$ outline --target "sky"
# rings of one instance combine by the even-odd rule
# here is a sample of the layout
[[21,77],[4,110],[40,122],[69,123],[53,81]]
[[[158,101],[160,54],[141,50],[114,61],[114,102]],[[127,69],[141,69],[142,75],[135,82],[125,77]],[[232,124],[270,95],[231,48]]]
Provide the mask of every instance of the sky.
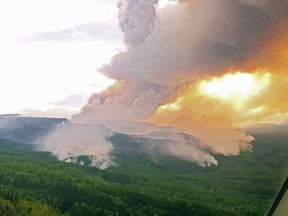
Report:
[[78,112],[92,92],[98,92],[114,82],[97,73],[96,69],[109,61],[113,55],[123,49],[122,34],[118,26],[117,16],[118,12],[115,1],[91,0],[22,0],[0,1],[0,24],[1,28],[0,41],[0,74],[1,78],[0,93],[1,104],[0,109],[0,114],[19,113],[30,115],[58,116],[67,117],[73,113]]

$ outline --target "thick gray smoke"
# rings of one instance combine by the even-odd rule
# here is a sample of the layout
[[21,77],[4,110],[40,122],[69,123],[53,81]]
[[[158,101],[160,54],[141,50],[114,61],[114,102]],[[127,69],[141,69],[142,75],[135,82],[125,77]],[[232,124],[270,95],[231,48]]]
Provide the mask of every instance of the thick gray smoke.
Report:
[[[239,0],[209,0],[205,1],[197,0],[192,0],[182,4],[178,4],[157,11],[157,18],[149,25],[155,27],[148,37],[145,32],[145,41],[140,45],[130,47],[127,52],[119,54],[113,57],[111,64],[105,65],[101,70],[102,73],[110,77],[118,80],[136,78],[150,82],[166,85],[174,85],[193,80],[196,76],[219,72],[232,65],[238,65],[254,55],[256,50],[253,47],[261,37],[262,33],[277,19],[279,15],[274,15],[279,7],[283,6],[287,8],[283,3],[279,3],[278,7],[274,6],[275,10],[267,11],[261,7],[251,6]],[[139,35],[133,35],[137,41]]]
[[95,93],[89,98],[88,102],[89,104],[83,107],[82,111],[79,115],[75,115],[73,119],[74,121],[78,121],[93,122],[100,120],[111,120],[115,119],[130,120],[142,120],[151,115],[156,111],[159,106],[169,102],[169,99],[175,97],[181,89],[181,86],[167,86],[154,83],[150,82],[146,82],[140,79],[126,80],[121,87],[117,86],[112,86],[106,91],[99,93]]
[[90,98],[88,104],[84,106],[80,115],[76,115],[74,119],[81,119],[87,121],[106,118],[129,119],[144,119],[148,117],[161,105],[174,100],[185,85],[200,76],[220,73],[233,65],[234,67],[255,56],[256,46],[262,35],[269,27],[287,15],[284,11],[288,10],[287,1],[279,0],[272,3],[268,1],[224,0],[191,0],[161,9],[157,9],[155,0],[146,1],[142,0],[122,0],[118,2],[119,8],[119,24],[124,34],[124,39],[127,46],[127,51],[116,55],[112,58],[111,63],[103,66],[99,71],[110,78],[125,82],[121,87],[117,89],[117,94],[111,94],[110,90],[94,94]]
[[[122,0],[118,2],[119,12],[119,24],[124,34],[124,40],[127,48],[125,52],[115,55],[109,63],[98,70],[108,77],[117,80],[116,84],[103,92],[93,94],[86,105],[82,109],[81,113],[72,118],[76,121],[91,122],[101,120],[113,119],[138,120],[145,121],[151,117],[161,105],[176,102],[177,98],[189,84],[202,77],[210,75],[216,75],[233,68],[241,69],[247,60],[253,58],[259,51],[259,43],[267,31],[276,24],[287,18],[288,4],[286,0],[271,1],[267,0],[179,0],[177,4],[160,9],[156,6],[158,0]],[[186,121],[186,128],[205,128],[200,138],[203,142],[210,142],[206,146],[220,145],[211,149],[217,149],[217,153],[228,155],[238,154],[240,150],[248,150],[252,138],[232,128],[227,123],[223,130],[217,130],[214,124],[206,126],[210,122],[197,126],[193,121],[193,117],[198,115],[192,113],[188,118],[180,113],[178,121]],[[189,151],[185,148],[182,152],[180,147],[170,150],[180,157],[189,158],[195,158],[197,154],[195,149]],[[212,141],[208,134],[217,134],[217,142]],[[190,106],[197,107],[197,103]],[[230,135],[226,136],[228,130]],[[192,135],[194,131],[189,131]]]
[[143,43],[148,35],[152,32],[154,26],[154,22],[156,15],[155,11],[154,6],[159,0],[138,0],[134,1],[124,0],[118,0],[117,5],[119,9],[119,25],[124,34],[124,41],[128,48],[130,47],[134,47],[138,45]]

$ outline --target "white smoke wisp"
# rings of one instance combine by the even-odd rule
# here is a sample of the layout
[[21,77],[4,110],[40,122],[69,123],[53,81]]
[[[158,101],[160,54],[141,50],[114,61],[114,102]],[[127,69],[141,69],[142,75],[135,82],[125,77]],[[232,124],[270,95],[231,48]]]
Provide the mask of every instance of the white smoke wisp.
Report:
[[208,167],[212,165],[218,166],[218,161],[209,153],[203,149],[202,149],[198,146],[193,145],[183,142],[179,143],[178,142],[176,147],[175,142],[168,142],[166,143],[166,147],[168,150],[168,155],[174,156],[180,158],[187,160],[193,161],[197,163],[201,166],[204,167]]
[[[112,133],[96,125],[67,124],[69,125],[58,125],[55,130],[51,132],[46,136],[35,142],[40,144],[39,145],[40,150],[49,151],[56,155],[58,159],[63,161],[70,162],[77,162],[77,158],[80,156],[88,156],[91,161],[91,166],[97,167],[101,169],[105,169],[113,164],[110,153],[114,149],[113,145],[109,142],[107,140],[108,137],[112,136]],[[78,161],[80,164],[84,162]]]

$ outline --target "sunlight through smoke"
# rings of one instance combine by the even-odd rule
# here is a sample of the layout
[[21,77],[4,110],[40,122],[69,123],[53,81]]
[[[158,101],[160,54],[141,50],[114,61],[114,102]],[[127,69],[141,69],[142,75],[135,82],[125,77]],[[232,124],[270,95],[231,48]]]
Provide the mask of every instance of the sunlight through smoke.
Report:
[[250,97],[257,94],[269,84],[269,78],[270,76],[267,72],[261,75],[245,73],[237,72],[238,73],[227,74],[221,77],[216,77],[212,79],[202,81],[199,85],[199,92],[204,95],[214,97],[227,101],[232,104],[235,108],[240,109]]
[[159,0],[158,4],[157,5],[159,9],[161,9],[167,7],[169,5],[173,5],[177,4],[177,1],[176,0],[172,1],[174,0]]

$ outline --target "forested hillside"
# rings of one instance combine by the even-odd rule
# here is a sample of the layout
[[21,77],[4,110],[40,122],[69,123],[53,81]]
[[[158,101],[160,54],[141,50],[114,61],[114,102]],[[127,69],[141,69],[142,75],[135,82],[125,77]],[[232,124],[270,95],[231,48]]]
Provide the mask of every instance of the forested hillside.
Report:
[[[194,163],[171,157],[147,156],[131,151],[127,154],[123,151],[115,152],[114,159],[116,165],[104,170],[100,170],[94,167],[58,161],[48,152],[37,152],[33,151],[34,146],[4,139],[0,139],[0,215],[20,215],[24,216],[31,215],[35,216],[44,215],[69,215],[73,216],[90,215],[201,215],[263,215],[268,209],[283,180],[287,176],[288,154],[288,135],[281,133],[255,134],[254,151],[242,153],[238,156],[232,157],[216,156],[220,165],[203,168]],[[125,145],[125,141],[117,144]],[[85,156],[81,159],[85,161]]]

